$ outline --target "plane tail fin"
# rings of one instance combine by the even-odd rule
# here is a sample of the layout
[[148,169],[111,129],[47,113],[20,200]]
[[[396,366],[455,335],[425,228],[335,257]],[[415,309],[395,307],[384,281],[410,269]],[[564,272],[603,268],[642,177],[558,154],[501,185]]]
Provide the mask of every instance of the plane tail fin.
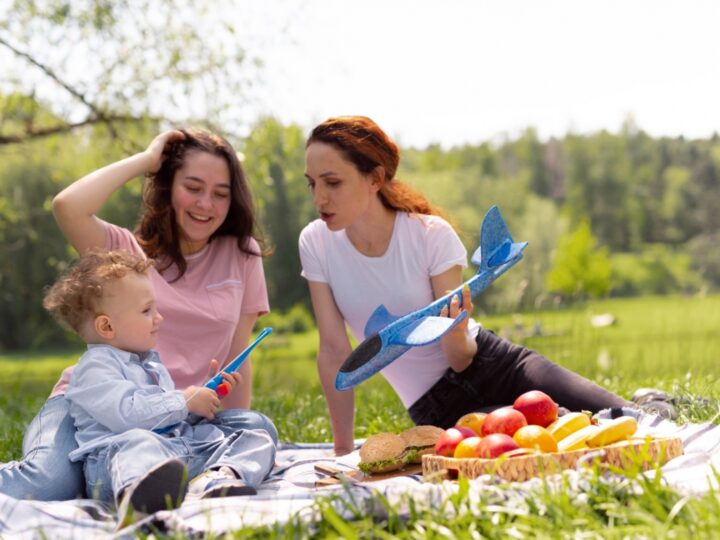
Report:
[[471,260],[478,268],[478,273],[488,272],[509,262],[515,262],[521,258],[527,242],[515,243],[497,206],[492,206],[483,220],[480,237],[480,245],[473,254]]

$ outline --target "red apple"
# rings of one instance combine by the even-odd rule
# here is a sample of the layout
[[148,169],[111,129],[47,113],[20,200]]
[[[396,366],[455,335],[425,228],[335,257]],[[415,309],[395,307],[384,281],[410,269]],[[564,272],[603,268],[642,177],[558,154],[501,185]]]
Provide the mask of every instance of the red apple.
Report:
[[517,398],[514,403],[513,408],[521,412],[526,418],[528,424],[546,427],[556,420],[558,416],[558,406],[551,397],[539,390],[533,390],[524,393]]
[[527,421],[524,415],[519,411],[510,407],[505,407],[495,410],[488,414],[483,423],[482,430],[482,435],[485,436],[495,433],[503,433],[511,437],[521,427],[527,425]]
[[494,459],[506,452],[510,452],[519,448],[518,444],[508,435],[504,433],[494,433],[488,435],[480,440],[477,447],[477,457],[485,459]]
[[461,431],[455,428],[450,428],[441,433],[436,443],[435,450],[435,454],[446,457],[452,457],[457,446],[465,437]]
[[476,437],[480,435],[470,428],[456,425],[453,429],[455,429],[462,433],[464,439],[465,438]]

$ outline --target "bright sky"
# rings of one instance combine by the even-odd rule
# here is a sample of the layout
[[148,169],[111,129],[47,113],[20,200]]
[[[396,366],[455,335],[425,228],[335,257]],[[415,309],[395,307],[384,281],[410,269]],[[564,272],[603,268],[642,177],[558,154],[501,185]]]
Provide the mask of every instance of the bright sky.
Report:
[[[653,135],[708,137],[720,127],[720,2],[713,0],[496,0],[265,0],[252,5],[254,32],[274,34],[254,52],[265,62],[263,81],[258,87],[261,111],[308,128],[328,117],[343,114],[363,114],[373,118],[403,145],[423,146],[434,141],[447,146],[513,137],[530,125],[537,129],[541,137],[561,136],[569,131],[585,133],[604,129],[617,132],[630,114],[638,126]],[[242,1],[237,9],[240,22],[247,4]]]

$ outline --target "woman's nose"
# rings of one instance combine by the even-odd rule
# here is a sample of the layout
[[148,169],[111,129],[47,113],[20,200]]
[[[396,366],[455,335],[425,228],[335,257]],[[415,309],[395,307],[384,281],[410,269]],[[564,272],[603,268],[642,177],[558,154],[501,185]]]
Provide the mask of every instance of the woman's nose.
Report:
[[323,204],[325,203],[327,198],[325,190],[320,186],[316,185],[313,193],[313,197],[315,206],[319,208]]
[[211,201],[210,196],[206,195],[199,195],[196,200],[196,205],[201,208],[208,208],[212,205]]

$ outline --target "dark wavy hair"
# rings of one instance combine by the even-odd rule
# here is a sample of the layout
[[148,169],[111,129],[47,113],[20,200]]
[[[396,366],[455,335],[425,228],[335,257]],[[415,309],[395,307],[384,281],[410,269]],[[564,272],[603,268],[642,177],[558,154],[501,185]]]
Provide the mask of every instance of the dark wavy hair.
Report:
[[144,212],[134,232],[142,248],[147,256],[158,261],[158,269],[161,273],[174,264],[178,267],[178,274],[174,281],[180,278],[187,269],[187,263],[180,249],[180,234],[171,200],[172,185],[176,173],[184,164],[188,156],[194,152],[205,152],[223,158],[227,164],[230,174],[231,193],[229,210],[225,220],[209,239],[221,236],[235,236],[240,250],[249,255],[262,256],[251,249],[249,240],[254,237],[262,247],[263,243],[259,235],[252,195],[236,152],[227,140],[218,135],[199,128],[180,129],[185,135],[185,139],[172,142],[165,147],[162,164],[157,172],[148,174],[143,193]]
[[392,139],[370,118],[363,116],[341,116],[328,119],[314,128],[307,141],[306,148],[315,141],[328,144],[334,147],[363,174],[368,175],[379,166],[383,167],[386,174],[378,194],[382,203],[388,209],[418,214],[443,216],[442,211],[430,204],[426,197],[406,184],[395,178],[400,159],[399,149]]

